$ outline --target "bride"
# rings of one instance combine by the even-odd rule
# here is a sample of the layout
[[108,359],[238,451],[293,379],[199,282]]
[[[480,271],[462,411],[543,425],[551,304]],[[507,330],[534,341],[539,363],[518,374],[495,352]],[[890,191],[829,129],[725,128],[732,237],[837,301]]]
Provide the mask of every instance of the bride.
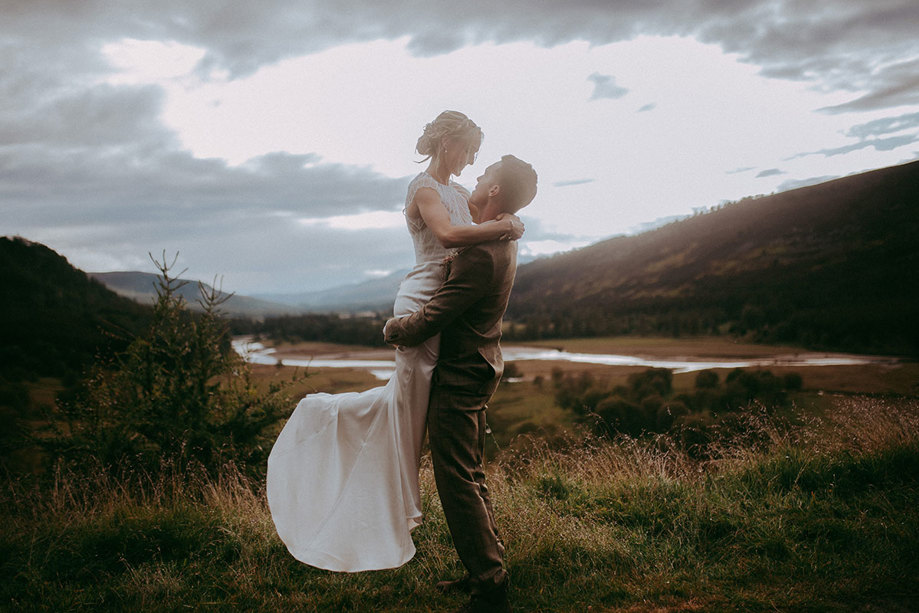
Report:
[[[439,335],[416,347],[397,349],[395,357],[395,373],[386,385],[358,393],[312,394],[301,400],[277,439],[268,459],[267,496],[271,514],[280,537],[296,560],[323,569],[352,572],[400,567],[414,556],[415,548],[410,533],[422,520],[418,473],[431,377],[438,355]],[[443,282],[443,260],[460,247],[496,239],[517,239],[523,234],[523,224],[513,216],[473,226],[478,213],[468,201],[470,193],[450,179],[474,161],[483,137],[480,128],[462,113],[446,110],[425,127],[415,149],[431,162],[409,185],[404,212],[415,250],[416,264],[401,283],[394,305],[395,317],[417,311]]]

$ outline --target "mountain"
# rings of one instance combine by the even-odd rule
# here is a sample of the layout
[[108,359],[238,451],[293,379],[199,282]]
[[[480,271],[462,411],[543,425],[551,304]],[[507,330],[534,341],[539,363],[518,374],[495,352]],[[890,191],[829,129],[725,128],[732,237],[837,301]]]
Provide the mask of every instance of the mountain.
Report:
[[575,251],[520,266],[507,316],[520,324],[510,336],[542,337],[607,334],[704,334],[730,331],[760,341],[790,342],[815,348],[919,354],[919,171],[918,161],[763,197],[747,198],[637,236],[617,237]]
[[[156,288],[160,277],[156,274],[132,271],[121,272],[87,273],[90,277],[98,281],[116,293],[140,303],[154,303],[157,298]],[[222,312],[232,317],[261,317],[300,314],[303,310],[292,306],[245,296],[232,295],[221,307]],[[199,296],[198,282],[185,280],[185,284],[176,292],[184,297],[191,309],[200,309],[197,300]],[[203,284],[208,291],[212,290],[211,286]]]
[[260,298],[298,307],[304,310],[314,312],[339,312],[384,311],[391,310],[399,285],[409,270],[401,270],[380,278],[332,288],[320,291],[295,294],[262,294],[258,296]]
[[122,349],[149,324],[152,309],[117,295],[72,266],[65,258],[43,245],[18,237],[0,237],[0,323],[0,379],[6,377],[13,380],[36,375],[47,376],[77,375],[92,362],[97,353],[107,354]]

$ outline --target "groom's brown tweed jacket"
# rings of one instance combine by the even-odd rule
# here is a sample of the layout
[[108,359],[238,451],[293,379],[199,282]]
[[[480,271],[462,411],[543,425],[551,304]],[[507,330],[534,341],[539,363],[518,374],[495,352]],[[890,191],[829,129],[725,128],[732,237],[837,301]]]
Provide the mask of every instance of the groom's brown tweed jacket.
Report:
[[432,381],[432,393],[451,396],[453,408],[461,410],[480,410],[497,388],[503,371],[503,361],[499,345],[503,317],[514,281],[516,271],[517,241],[492,241],[465,248],[447,263],[446,279],[434,296],[417,312],[387,324],[387,342],[397,345],[413,346],[440,332],[441,336],[439,357]]

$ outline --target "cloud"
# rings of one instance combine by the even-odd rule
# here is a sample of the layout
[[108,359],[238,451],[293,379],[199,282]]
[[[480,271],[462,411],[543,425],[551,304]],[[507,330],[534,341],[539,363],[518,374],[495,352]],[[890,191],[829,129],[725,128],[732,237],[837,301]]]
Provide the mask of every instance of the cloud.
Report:
[[845,131],[845,135],[852,138],[857,138],[858,142],[838,147],[821,149],[816,151],[798,154],[788,159],[793,159],[813,155],[821,155],[828,157],[847,154],[855,151],[872,148],[878,151],[889,151],[912,144],[919,141],[919,134],[914,133],[883,137],[885,135],[901,132],[919,127],[919,113],[911,113],[893,117],[887,117],[852,126]]
[[773,169],[764,170],[758,173],[754,178],[761,178],[778,175],[787,174],[782,170],[775,168],[771,168]]
[[858,111],[867,111],[882,108],[919,104],[919,58],[910,61],[904,62],[883,68],[864,80],[863,88],[868,89],[869,93],[849,102],[819,109],[827,113],[840,113]]
[[596,180],[592,178],[587,178],[585,179],[581,179],[561,181],[556,182],[552,184],[555,187],[563,187],[579,185],[591,183]]
[[859,150],[869,148],[873,148],[877,151],[888,151],[917,142],[919,142],[919,135],[911,134],[893,137],[865,140],[852,144],[835,148],[822,149],[811,153],[801,154],[795,157],[800,157],[806,155],[822,155],[829,157],[846,154]]
[[777,186],[776,191],[779,192],[787,191],[795,189],[825,182],[838,178],[838,175],[823,175],[825,176],[820,176],[803,179],[790,179],[783,182]]
[[883,108],[916,101],[919,49],[914,28],[919,19],[919,4],[908,0],[838,0],[831,5],[783,0],[740,0],[728,3],[711,0],[671,0],[615,6],[583,0],[560,3],[494,3],[476,0],[465,4],[462,11],[444,12],[438,4],[413,0],[396,4],[362,0],[341,0],[335,3],[295,0],[227,5],[215,0],[111,3],[101,0],[43,2],[17,1],[4,8],[3,38],[18,45],[56,47],[89,65],[95,62],[91,48],[95,41],[126,38],[170,40],[207,49],[198,71],[204,75],[225,72],[232,77],[245,76],[265,65],[348,42],[408,37],[410,50],[419,55],[442,54],[472,43],[534,41],[546,47],[581,39],[597,45],[631,39],[640,34],[690,36],[717,45],[760,67],[767,76],[818,82],[822,87],[862,93],[858,99],[834,109]]
[[223,276],[225,288],[231,291],[245,288],[247,292],[293,292],[323,289],[355,282],[356,271],[405,268],[414,260],[407,228],[371,228],[358,231],[321,227],[304,227],[288,216],[252,214],[213,215],[206,219],[200,218],[188,224],[136,223],[107,223],[103,221],[35,225],[18,234],[50,246],[70,260],[72,264],[87,271],[112,270],[153,270],[146,253],[159,257],[164,251],[169,258],[178,253],[177,269],[188,268],[186,277],[210,282],[215,276]]
[[616,84],[615,77],[598,73],[593,73],[587,78],[594,83],[594,90],[589,100],[606,99],[617,99],[626,95],[629,90]]
[[181,218],[186,225],[208,222],[214,215],[227,216],[287,212],[311,217],[353,214],[375,210],[393,210],[403,204],[407,179],[390,179],[366,169],[334,164],[303,164],[316,160],[314,155],[273,154],[257,158],[242,166],[232,167],[217,159],[196,159],[187,153],[164,150],[146,151],[128,147],[113,151],[87,152],[80,156],[40,147],[24,147],[0,152],[0,172],[6,178],[0,186],[7,214],[6,224],[12,223],[18,215],[42,223],[95,219],[124,222],[157,219],[170,223]]
[[646,112],[650,111],[656,108],[656,103],[648,103],[639,108],[637,112],[639,113]]
[[919,127],[919,113],[913,113],[892,117],[888,117],[853,126],[846,132],[847,136],[863,139],[873,136],[879,136]]
[[644,233],[687,218],[689,215],[682,214],[680,215],[674,215],[656,218],[655,220],[638,224],[630,228],[626,231],[626,235],[635,235]]

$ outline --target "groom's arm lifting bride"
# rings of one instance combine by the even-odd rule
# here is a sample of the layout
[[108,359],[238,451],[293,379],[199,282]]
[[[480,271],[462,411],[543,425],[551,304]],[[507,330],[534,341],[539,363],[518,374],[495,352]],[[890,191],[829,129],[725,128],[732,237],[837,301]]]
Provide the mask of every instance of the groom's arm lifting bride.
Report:
[[[503,319],[516,272],[517,245],[515,241],[499,240],[479,244],[463,249],[448,263],[444,283],[427,304],[414,314],[387,322],[383,332],[387,343],[398,346],[415,346],[437,333],[441,334],[439,359],[433,375],[428,414],[428,430],[436,483],[456,550],[468,573],[462,580],[438,584],[441,589],[461,589],[472,594],[465,611],[507,611],[507,573],[504,567],[504,547],[499,539],[483,471],[485,424],[485,405],[498,386],[503,370],[503,361],[499,345]],[[536,173],[529,164],[509,155],[485,169],[470,197],[470,202],[479,209],[479,223],[497,218],[500,214],[514,214],[531,202],[536,192]]]

